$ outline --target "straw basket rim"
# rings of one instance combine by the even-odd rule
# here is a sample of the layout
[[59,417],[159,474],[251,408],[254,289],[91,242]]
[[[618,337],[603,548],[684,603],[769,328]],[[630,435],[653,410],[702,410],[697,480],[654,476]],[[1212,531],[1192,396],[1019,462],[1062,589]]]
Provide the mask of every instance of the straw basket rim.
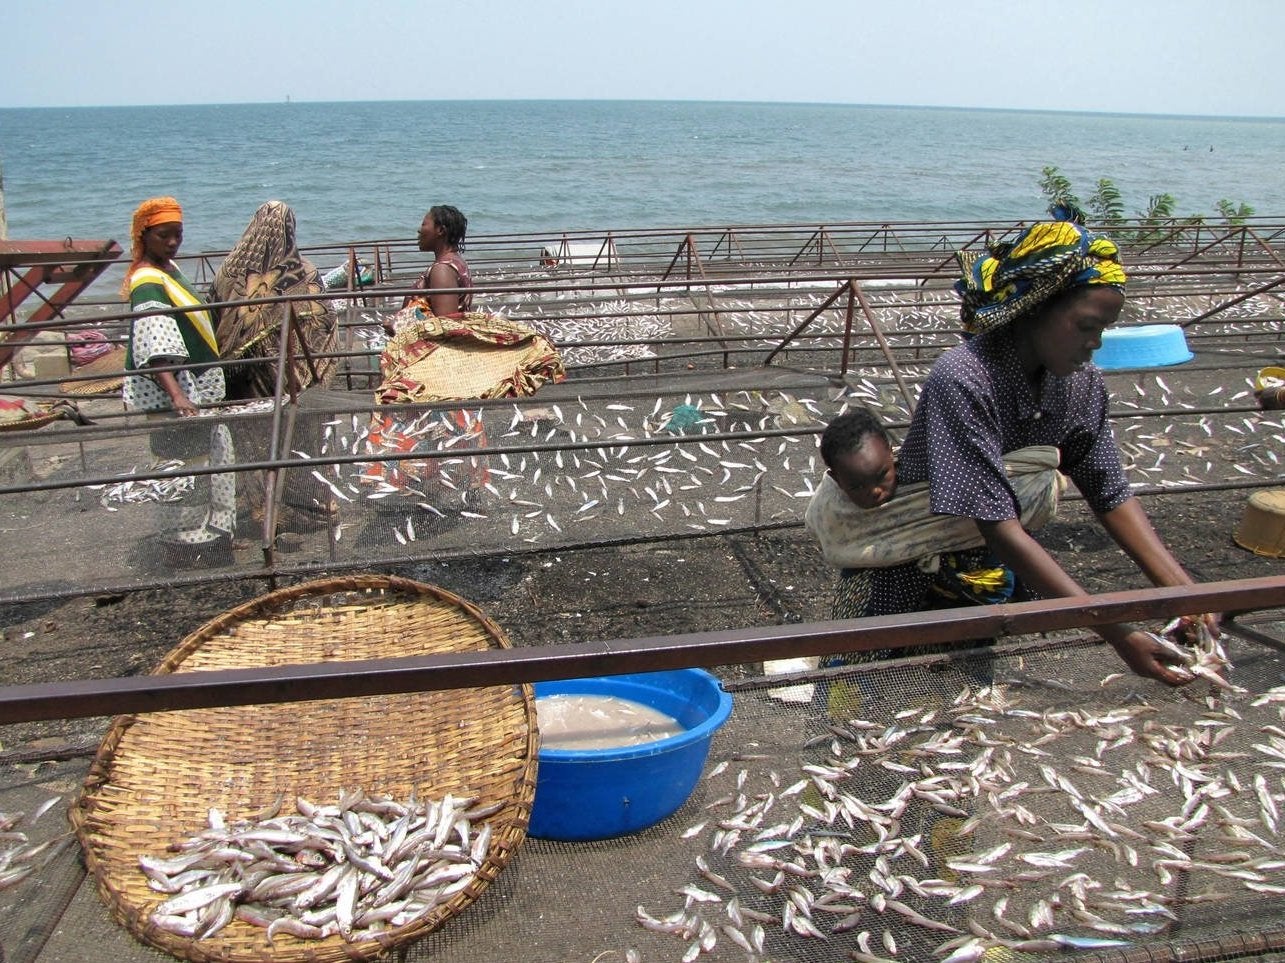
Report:
[[0,422],[0,432],[31,430],[42,427],[61,417],[62,412],[45,411],[17,420],[5,422]]
[[[99,891],[112,916],[143,942],[192,961],[277,961],[307,963],[371,959],[434,930],[470,906],[503,869],[524,840],[534,797],[538,742],[533,690],[528,685],[446,690],[436,692],[121,716],[114,720],[96,754],[70,818]],[[229,821],[268,806],[275,795],[331,801],[321,794],[347,788],[429,798],[471,795],[503,806],[491,820],[491,846],[471,882],[421,918],[352,944],[337,935],[314,941],[281,934],[269,943],[263,930],[236,920],[210,939],[197,940],[158,928],[150,913],[166,895],[151,891],[136,861],[202,829],[206,807],[223,807]],[[298,662],[310,645],[318,652],[315,662],[510,648],[503,631],[472,604],[445,589],[396,576],[353,575],[327,578],[275,590],[218,615],[184,638],[160,663],[152,674]]]
[[67,381],[60,384],[60,389],[64,394],[81,395],[113,394],[121,389],[125,375],[123,370],[127,352],[124,346],[116,345],[109,351],[92,361],[73,370],[73,374],[80,376],[103,373],[104,377],[88,380]]
[[1251,493],[1245,504],[1241,520],[1233,532],[1232,538],[1236,544],[1251,551],[1256,555],[1273,558],[1285,557],[1285,488],[1258,489]]

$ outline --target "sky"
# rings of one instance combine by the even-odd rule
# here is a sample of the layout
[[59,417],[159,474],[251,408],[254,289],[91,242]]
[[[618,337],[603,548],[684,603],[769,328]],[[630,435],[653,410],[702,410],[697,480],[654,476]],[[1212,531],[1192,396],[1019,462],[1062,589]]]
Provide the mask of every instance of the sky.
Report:
[[432,2],[428,0],[237,0],[184,4],[66,0],[7,0],[0,16],[6,39],[0,107],[29,107],[316,101],[508,99],[620,99],[811,102],[1273,117],[1285,116],[1285,73],[1279,69],[1285,35],[1285,4],[1277,0],[1062,0],[894,0],[595,0]]

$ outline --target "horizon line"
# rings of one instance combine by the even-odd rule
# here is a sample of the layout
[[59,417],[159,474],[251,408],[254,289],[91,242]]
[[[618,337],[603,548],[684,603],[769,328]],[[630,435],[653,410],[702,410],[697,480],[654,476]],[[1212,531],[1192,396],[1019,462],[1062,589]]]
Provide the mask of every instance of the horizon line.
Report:
[[1137,110],[1105,110],[1064,107],[1006,107],[939,104],[860,103],[840,101],[773,101],[693,98],[583,97],[528,97],[496,98],[492,97],[355,99],[339,100],[297,100],[287,93],[283,99],[275,100],[212,102],[18,105],[0,106],[0,110],[74,110],[197,107],[286,106],[315,106],[341,104],[422,103],[667,103],[797,107],[845,107],[889,109],[972,111],[1016,113],[1089,114],[1094,115],[1180,119],[1274,121],[1285,121],[1285,115],[1184,113]]

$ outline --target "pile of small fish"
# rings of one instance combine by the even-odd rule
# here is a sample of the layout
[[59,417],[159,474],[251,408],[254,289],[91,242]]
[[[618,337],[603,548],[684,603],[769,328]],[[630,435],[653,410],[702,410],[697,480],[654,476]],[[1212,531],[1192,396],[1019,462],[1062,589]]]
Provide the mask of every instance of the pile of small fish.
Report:
[[[637,907],[638,924],[684,941],[686,963],[730,943],[741,959],[760,960],[791,951],[782,940],[826,941],[834,953],[866,963],[933,955],[951,963],[980,960],[989,948],[1032,953],[1127,945],[1162,934],[1179,921],[1199,926],[1198,905],[1207,903],[1225,913],[1241,897],[1278,899],[1285,894],[1285,843],[1279,834],[1285,789],[1285,685],[1255,697],[1220,684],[1199,695],[1199,679],[1163,708],[1143,702],[1112,708],[1026,709],[1003,686],[967,687],[954,699],[937,697],[878,723],[857,718],[830,721],[808,745],[828,749],[825,759],[804,765],[792,784],[773,771],[719,763],[705,777],[715,785],[735,773],[735,786],[704,807],[712,814],[681,834],[709,847],[695,859],[695,880],[675,890],[685,904],[668,915]],[[1104,689],[1125,678],[1115,672],[1103,680]]]
[[633,313],[633,306],[629,301],[596,302],[575,314],[566,313],[565,307],[559,305],[556,317],[543,317],[543,307],[535,304],[530,307],[531,314],[522,316],[522,322],[543,334],[560,347],[559,354],[566,365],[588,365],[654,357],[656,352],[649,342],[672,338],[673,331],[668,318],[648,313]]
[[1199,677],[1231,693],[1244,694],[1247,690],[1230,682],[1226,677],[1232,665],[1220,638],[1214,637],[1202,621],[1194,626],[1195,642],[1191,645],[1182,645],[1174,641],[1170,636],[1181,624],[1183,620],[1175,619],[1160,633],[1150,633],[1152,639],[1182,661],[1174,668],[1189,682]]
[[[355,414],[326,423],[319,454],[352,457],[355,463],[318,466],[312,476],[328,488],[336,501],[405,515],[391,535],[405,546],[434,530],[431,517],[453,513],[465,520],[488,520],[497,538],[514,537],[529,543],[565,539],[573,525],[582,536],[621,519],[656,530],[716,531],[801,515],[801,503],[812,497],[821,471],[812,432],[854,403],[872,407],[890,424],[908,420],[909,404],[897,386],[871,368],[851,371],[843,389],[813,398],[784,391],[711,392],[622,400],[576,398],[547,404],[514,405],[506,427],[496,424],[504,416],[496,409],[460,409],[374,420]],[[1268,433],[1277,425],[1258,416],[1245,419],[1244,433],[1264,438],[1232,449],[1208,436],[1233,424],[1205,413],[1189,421],[1170,417],[1156,434],[1143,433],[1143,416],[1119,418],[1120,445],[1139,486],[1177,487],[1280,470]],[[1155,390],[1139,387],[1161,405],[1174,401],[1160,377]],[[537,451],[486,454],[488,447],[538,445]],[[694,411],[699,419],[675,431],[675,413]],[[368,460],[384,453],[424,455],[404,460]],[[927,365],[905,368],[908,379],[924,375]],[[1182,429],[1205,442],[1184,441]]]
[[484,804],[475,799],[397,800],[387,795],[370,798],[361,791],[342,793],[337,804],[319,805],[298,797],[294,814],[279,815],[282,799],[269,810],[248,819],[228,822],[219,810],[209,810],[209,828],[170,847],[171,854],[161,857],[141,855],[138,863],[152,888],[166,897],[150,914],[152,924],[164,931],[197,939],[210,938],[235,919],[264,928],[269,942],[282,933],[302,939],[323,939],[338,933],[347,942],[371,940],[423,917],[471,883],[488,854],[493,824],[486,822],[504,803]]
[[23,827],[30,828],[50,809],[63,800],[55,796],[45,801],[29,816],[23,812],[0,812],[0,890],[15,887],[50,863],[71,839],[70,833],[63,833],[38,843],[32,843],[28,833]]
[[[113,484],[88,486],[92,489],[104,491],[99,499],[103,507],[112,512],[119,510],[114,506],[179,501],[193,490],[195,481],[192,475],[153,479],[130,479]],[[181,469],[185,463],[180,460],[166,460],[150,467],[150,471],[166,472]],[[131,472],[137,472],[136,466]]]
[[[145,479],[128,479],[109,485],[91,485],[85,487],[102,492],[100,504],[111,513],[117,511],[119,506],[150,503],[176,502],[181,500],[195,488],[195,480],[193,476],[184,475],[165,478]],[[199,413],[203,417],[220,417],[239,414],[260,414],[273,410],[273,400],[265,399],[203,410]],[[166,459],[147,466],[149,472],[170,472],[183,469],[185,462],[179,459]],[[139,469],[136,465],[130,469],[130,474],[136,474]]]
[[[648,405],[612,402],[592,407],[583,400],[550,405],[535,419],[515,405],[506,431],[482,433],[481,413],[459,409],[450,416],[465,423],[444,433],[439,413],[397,421],[394,430],[373,431],[370,422],[355,416],[326,423],[320,453],[369,457],[382,451],[423,453],[424,458],[329,465],[312,473],[340,503],[364,502],[409,513],[393,537],[407,545],[428,527],[416,524],[416,514],[442,515],[449,500],[463,519],[505,518],[508,533],[530,542],[606,516],[676,520],[697,531],[733,525],[737,509],[761,510],[761,499],[775,492],[792,500],[811,497],[820,464],[810,435],[705,440],[716,431],[751,432],[819,423],[824,411],[813,399],[742,392],[730,397],[684,395],[667,410],[661,397]],[[475,455],[488,438],[490,442],[597,444],[593,448]],[[684,436],[666,430],[679,405],[698,411],[697,433]],[[663,439],[667,444],[636,444],[651,439]],[[386,447],[385,438],[396,438],[395,447]]]

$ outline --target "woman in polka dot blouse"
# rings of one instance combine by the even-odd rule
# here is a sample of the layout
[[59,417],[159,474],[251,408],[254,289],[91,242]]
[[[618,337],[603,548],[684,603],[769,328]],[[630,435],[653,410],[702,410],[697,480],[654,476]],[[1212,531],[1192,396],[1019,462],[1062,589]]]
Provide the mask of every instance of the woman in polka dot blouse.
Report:
[[[159,422],[152,436],[152,450],[160,459],[178,458],[188,465],[232,465],[235,460],[231,437],[225,424],[203,430],[193,422],[190,427],[173,423],[198,417],[200,406],[224,400],[225,389],[212,316],[173,260],[182,242],[182,209],[173,197],[158,197],[144,202],[135,211],[131,227],[132,260],[123,285],[134,313],[127,350],[123,400],[127,409],[146,412]],[[177,504],[164,503],[161,538],[171,563],[230,561],[231,537],[235,524],[235,474],[193,475],[194,485]]]
[[[992,556],[1012,570],[1023,589],[1045,598],[1088,595],[1020,523],[1020,507],[1004,468],[1001,456],[1027,446],[1054,445],[1061,451],[1061,471],[1074,482],[1107,532],[1156,586],[1193,585],[1193,581],[1159,538],[1124,475],[1108,415],[1108,396],[1101,372],[1090,363],[1104,329],[1116,321],[1123,307],[1126,278],[1115,243],[1080,227],[1078,212],[1056,209],[1054,221],[1035,224],[1011,244],[1000,245],[984,256],[961,251],[964,276],[959,283],[966,340],[937,359],[927,379],[897,461],[897,483],[929,482],[931,512],[974,519]],[[934,578],[912,563],[875,571],[862,609],[844,615],[881,615],[930,608]],[[1189,679],[1170,668],[1173,658],[1145,632],[1121,623],[1094,629],[1136,673],[1176,686]],[[1217,632],[1216,615],[1188,618],[1188,627],[1198,619]]]

